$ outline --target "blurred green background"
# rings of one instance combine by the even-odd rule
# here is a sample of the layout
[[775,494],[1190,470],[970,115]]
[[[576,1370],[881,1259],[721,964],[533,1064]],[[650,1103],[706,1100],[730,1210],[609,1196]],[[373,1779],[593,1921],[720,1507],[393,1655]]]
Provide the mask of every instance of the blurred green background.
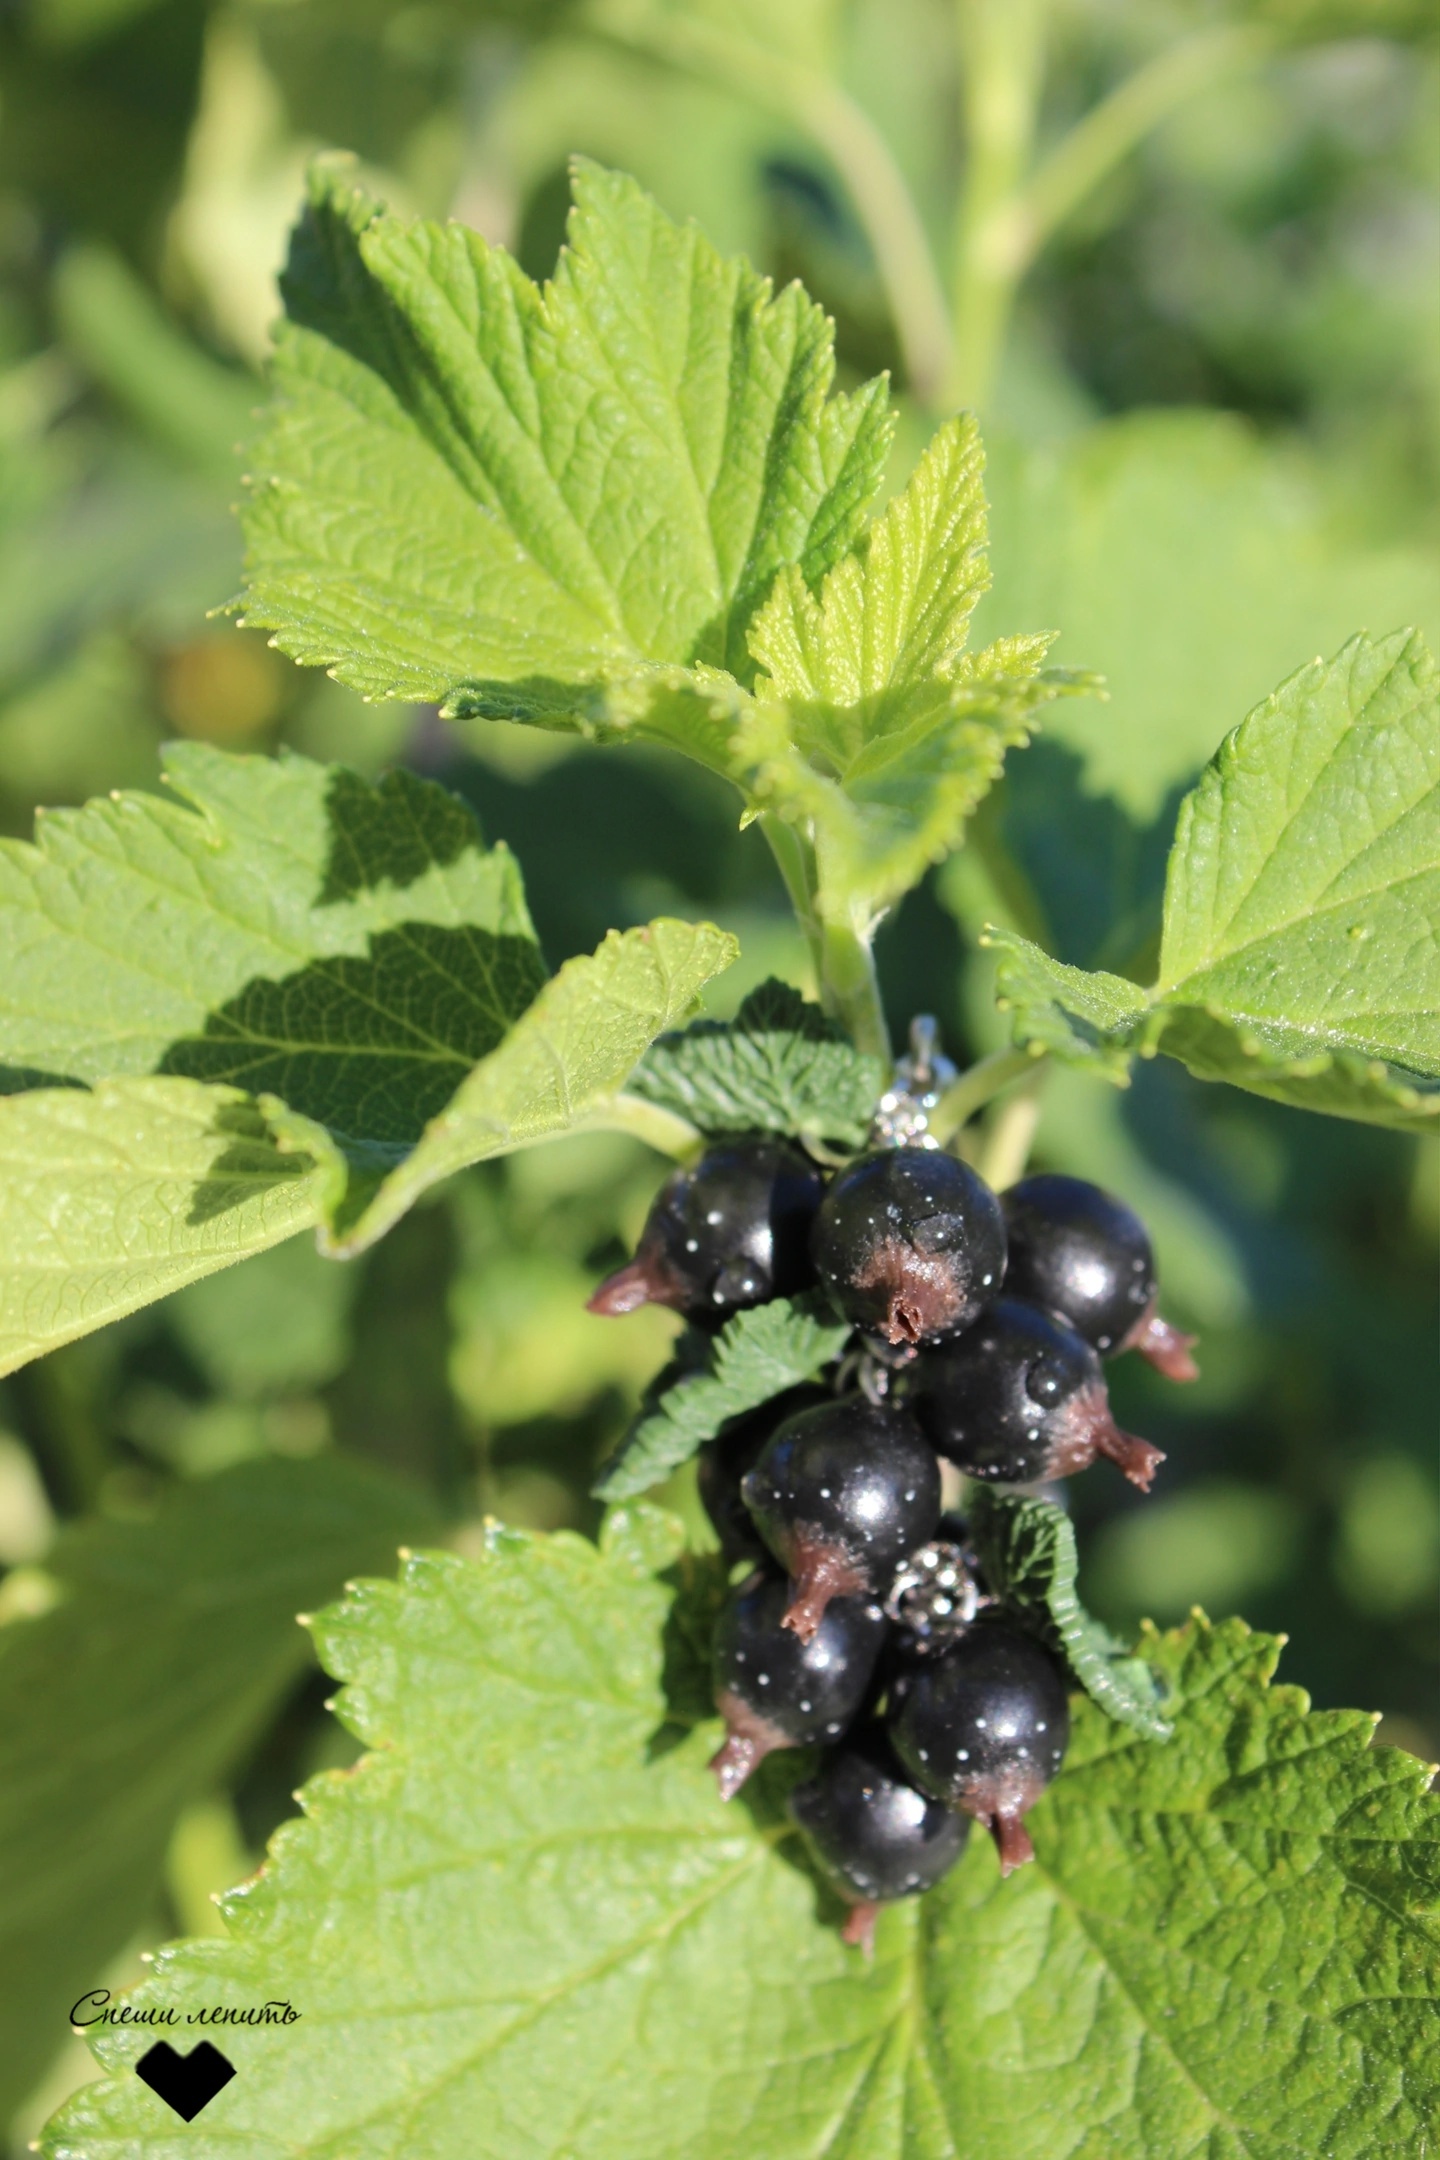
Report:
[[[393,6],[382,0],[21,0],[0,14],[0,828],[26,836],[34,806],[157,781],[157,745],[174,733],[257,751],[284,743],[373,772],[400,759],[448,781],[517,852],[551,964],[661,910],[715,918],[744,941],[716,1012],[769,972],[807,980],[770,858],[719,782],[652,751],[609,752],[359,700],[209,615],[238,585],[234,500],[276,302],[274,279],[308,154],[349,146],[393,205],[470,222],[545,275],[562,236],[571,151],[613,162],[781,278],[800,275],[834,315],[843,377],[891,368],[903,409],[893,480],[954,402],[978,404],[990,449],[995,581],[982,630],[1058,627],[1061,660],[1105,672],[1112,697],[1067,705],[977,819],[971,845],[903,905],[878,942],[892,1028],[929,1009],[960,1059],[999,1040],[977,928],[1001,916],[1075,962],[1144,974],[1176,801],[1226,731],[1287,672],[1361,628],[1440,627],[1440,117],[1429,11],[1390,0],[1287,0],[1250,8],[1163,0],[630,0]],[[468,1173],[349,1268],[288,1245],[0,1381],[0,1877],[0,2119],[15,2104],[14,2151],[89,2064],[62,2015],[79,1986],[112,1984],[166,1934],[218,1926],[208,1895],[247,1872],[308,1771],[348,1757],[317,1678],[283,1645],[241,1708],[224,1670],[165,1729],[144,1719],[170,1680],[140,1652],[168,1629],[204,1662],[162,1540],[187,1553],[196,1597],[220,1567],[194,1528],[208,1504],[237,1571],[243,1495],[303,1488],[325,1522],[331,1458],[369,1465],[391,1483],[351,1487],[357,1527],[301,1554],[317,1602],[358,1566],[383,1566],[391,1520],[467,1541],[486,1512],[531,1525],[594,1527],[588,1486],[670,1336],[665,1318],[591,1319],[582,1298],[633,1237],[664,1166],[635,1144],[591,1136]],[[1203,1333],[1201,1382],[1176,1392],[1129,1359],[1112,1376],[1119,1418],[1169,1451],[1157,1496],[1143,1501],[1102,1467],[1073,1489],[1090,1603],[1116,1622],[1236,1610],[1291,1637],[1284,1671],[1319,1701],[1383,1709],[1385,1739],[1436,1752],[1436,1361],[1440,1146],[1266,1106],[1157,1061],[1126,1092],[1057,1072],[1041,1098],[1035,1160],[1107,1182],[1146,1213],[1160,1249],[1166,1313]],[[134,1681],[135,1704],[100,1746],[105,1672],[64,1694],[83,1641]],[[71,1840],[49,1872],[26,1860],[59,1793]],[[157,1573],[144,1602],[114,1594],[150,1537]],[[116,1826],[144,1787],[148,1829],[131,1847]],[[77,1615],[68,1651],[51,1607]]]

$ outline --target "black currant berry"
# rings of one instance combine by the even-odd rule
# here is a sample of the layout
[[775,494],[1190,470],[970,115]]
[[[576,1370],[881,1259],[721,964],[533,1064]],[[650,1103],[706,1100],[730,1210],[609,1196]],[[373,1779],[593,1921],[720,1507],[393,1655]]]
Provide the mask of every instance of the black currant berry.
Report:
[[941,1509],[941,1479],[935,1451],[909,1413],[856,1394],[833,1400],[787,1419],[774,1433],[741,1485],[742,1497],[767,1548],[790,1572],[793,1594],[784,1623],[809,1642],[833,1597],[885,1593],[901,1560],[934,1532]]
[[978,1174],[956,1158],[938,1150],[912,1146],[879,1149],[856,1160],[832,1182],[816,1218],[810,1245],[817,1273],[839,1311],[857,1327],[877,1332],[893,1345],[936,1342],[969,1325],[999,1286],[1006,1262],[1004,1222],[998,1200]]
[[1130,1208],[1087,1181],[1060,1175],[1033,1175],[1002,1195],[1009,1244],[1004,1293],[1056,1311],[1104,1357],[1135,1348],[1172,1381],[1195,1380],[1199,1372],[1190,1353],[1196,1339],[1173,1328],[1155,1312],[1156,1278],[1152,1248],[1144,1225]]
[[892,1693],[888,1732],[902,1765],[926,1793],[988,1825],[997,1843],[1003,1874],[1034,1856],[1022,1818],[1060,1767],[1069,1734],[1067,1691],[1060,1668],[1043,1646],[1002,1619],[985,1616],[939,1656],[915,1663]]
[[717,1317],[807,1288],[814,1278],[808,1255],[808,1236],[824,1188],[820,1172],[800,1151],[783,1142],[766,1138],[741,1138],[710,1147],[698,1162],[673,1174],[653,1203],[633,1260],[606,1279],[587,1302],[591,1311],[607,1315],[627,1313],[651,1302],[693,1315]]
[[1147,1490],[1163,1454],[1151,1444],[1121,1431],[1114,1422],[1098,1356],[1086,1341],[1058,1317],[1015,1299],[1000,1299],[963,1336],[921,1354],[914,1371],[910,1404],[933,1445],[965,1474],[983,1481],[1026,1483],[1063,1478],[1089,1466],[1100,1453],[1113,1460],[1140,1489]]
[[867,1724],[826,1754],[817,1775],[793,1790],[787,1805],[821,1874],[852,1908],[844,1930],[845,1940],[872,1950],[875,1919],[882,1904],[933,1887],[960,1857],[969,1833],[969,1820],[914,1786],[898,1763],[881,1727]]
[[878,1603],[858,1596],[834,1599],[808,1644],[782,1622],[790,1590],[783,1575],[758,1571],[731,1596],[719,1618],[712,1653],[715,1704],[727,1727],[727,1738],[712,1760],[723,1799],[730,1800],[764,1757],[774,1750],[839,1739],[859,1710],[871,1681],[888,1624]]
[[766,1550],[741,1495],[741,1481],[779,1425],[798,1412],[832,1400],[827,1391],[817,1385],[792,1388],[754,1410],[726,1422],[714,1439],[702,1445],[697,1458],[697,1482],[701,1501],[719,1537],[723,1556],[728,1563],[759,1556]]

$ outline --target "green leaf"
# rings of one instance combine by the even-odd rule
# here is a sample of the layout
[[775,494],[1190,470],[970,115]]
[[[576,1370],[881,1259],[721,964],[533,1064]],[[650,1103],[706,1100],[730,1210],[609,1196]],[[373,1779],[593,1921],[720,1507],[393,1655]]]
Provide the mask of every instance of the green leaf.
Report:
[[1064,1510],[1042,1499],[972,1487],[967,1497],[967,1523],[987,1585],[1064,1659],[1076,1681],[1111,1718],[1154,1739],[1167,1739],[1174,1728],[1158,1709],[1154,1670],[1143,1659],[1134,1655],[1080,1605],[1076,1587],[1078,1564],[1074,1528]]
[[487,851],[468,805],[435,784],[398,770],[373,787],[347,770],[297,757],[236,757],[195,743],[171,746],[165,776],[189,806],[128,793],[37,820],[37,845],[0,841],[0,934],[8,959],[0,990],[0,1092],[0,1155],[11,1167],[0,1202],[0,1369],[319,1221],[329,1251],[353,1253],[389,1227],[428,1185],[462,1166],[599,1116],[657,1032],[686,1015],[704,982],[734,957],[734,940],[709,926],[665,921],[612,938],[547,981],[515,862],[503,845]]
[[[1067,1767],[1030,1817],[1038,1861],[1005,1881],[981,1837],[939,1891],[881,1915],[874,1965],[846,1948],[778,1805],[795,1763],[767,1765],[739,1804],[722,1807],[704,1766],[716,1724],[683,1733],[684,1672],[663,1687],[665,1641],[683,1666],[686,1605],[649,1572],[675,1551],[662,1526],[620,1514],[602,1552],[569,1535],[535,1539],[495,1527],[476,1563],[435,1554],[409,1561],[399,1584],[366,1583],[316,1628],[322,1658],[345,1683],[340,1715],[374,1752],[354,1773],[314,1779],[261,1876],[224,1902],[231,1939],[164,1950],[133,2002],[178,2007],[293,2002],[294,2025],[224,2029],[238,2073],[184,2136],[196,2160],[248,2153],[406,2155],[665,2160],[753,2151],[773,2160],[1052,2160],[1057,2153],[1118,2160],[1297,2160],[1421,2152],[1440,2094],[1435,2049],[1440,1816],[1413,1757],[1369,1745],[1374,1721],[1356,1713],[1309,1714],[1298,1690],[1266,1688],[1276,1645],[1235,1623],[1146,1640],[1176,1723],[1170,1742],[1140,1739],[1080,1700]],[[175,2149],[174,2117],[129,2071],[154,2034],[115,2027],[93,2037],[107,2079],[74,2095],[47,2129],[49,2160],[155,2160]]]
[[748,994],[730,1023],[699,1021],[680,1033],[658,1038],[627,1083],[627,1092],[679,1114],[707,1134],[765,1131],[857,1150],[864,1145],[878,1098],[891,1078],[887,1062],[855,1051],[841,1027],[790,985],[771,979]]
[[667,1373],[594,1487],[597,1496],[613,1502],[640,1495],[686,1461],[730,1419],[756,1407],[788,1389],[813,1379],[823,1366],[838,1355],[852,1332],[846,1324],[834,1324],[795,1300],[777,1299],[762,1307],[736,1313],[713,1342],[704,1369],[673,1378]]
[[890,429],[883,381],[834,397],[831,325],[795,285],[777,296],[745,263],[722,261],[694,226],[676,227],[629,180],[577,161],[569,242],[552,284],[537,290],[505,253],[459,225],[405,224],[362,195],[344,161],[318,163],[283,285],[288,315],[274,364],[278,401],[251,461],[246,616],[295,659],[325,667],[366,694],[442,700],[454,714],[524,718],[595,734],[644,725],[723,768],[750,617],[784,563],[817,578],[850,547],[878,483]]
[[0,842],[0,937],[8,958],[0,989],[0,1065],[78,1083],[160,1072],[278,1095],[362,1146],[411,1142],[473,1064],[501,1039],[546,979],[515,862],[503,845],[486,851],[470,808],[443,788],[398,770],[373,787],[349,771],[294,755],[237,757],[195,742],[168,746],[164,777],[182,803],[139,792],[94,801],[79,810],[37,813],[37,843]]
[[821,914],[868,930],[876,917],[958,842],[965,819],[999,775],[1006,750],[1029,739],[1036,710],[1068,689],[1092,687],[1088,681],[1041,668],[1049,637],[1016,637],[969,656],[963,650],[971,613],[987,582],[982,455],[974,419],[961,415],[938,431],[907,488],[870,528],[863,554],[851,555],[828,573],[817,599],[800,570],[784,571],[751,630],[751,648],[765,673],[757,685],[758,709],[743,721],[739,735],[755,800],[810,833],[817,856]]
[[0,1373],[318,1223],[321,1197],[314,1165],[302,1156],[282,1154],[256,1104],[234,1090],[179,1079],[102,1081],[95,1089],[57,1088],[0,1097]]
[[353,1256],[384,1234],[429,1186],[471,1164],[550,1138],[584,1123],[604,1127],[616,1095],[655,1035],[692,1010],[702,986],[734,960],[737,941],[713,926],[660,918],[646,927],[610,933],[595,954],[567,961],[490,1056],[481,1060],[393,1170],[377,1159],[378,1176],[355,1176],[348,1157],[325,1130],[265,1099],[278,1133],[321,1160],[326,1180],[328,1230],[322,1244],[340,1256]]
[[70,2008],[148,1916],[174,1820],[230,1769],[309,1661],[295,1612],[335,1594],[355,1572],[388,1564],[398,1540],[432,1526],[423,1497],[365,1468],[333,1458],[256,1462],[172,1490],[150,1522],[95,1521],[66,1531],[45,1566],[58,1601],[48,1613],[0,1626],[0,1727],[6,1773],[0,1783],[0,1969],[26,1980],[9,1991],[0,2043],[0,2119],[6,2119],[65,2036]]
[[1330,663],[1316,661],[1290,678],[1229,736],[1181,810],[1167,883],[1159,982],[1147,993],[1120,978],[1064,967],[1012,933],[990,933],[1001,954],[997,979],[1018,1042],[1123,1079],[1131,1055],[1167,1052],[1199,1075],[1330,1114],[1419,1130],[1440,1113],[1440,829],[1440,674],[1419,633],[1399,632],[1377,642],[1358,636]]

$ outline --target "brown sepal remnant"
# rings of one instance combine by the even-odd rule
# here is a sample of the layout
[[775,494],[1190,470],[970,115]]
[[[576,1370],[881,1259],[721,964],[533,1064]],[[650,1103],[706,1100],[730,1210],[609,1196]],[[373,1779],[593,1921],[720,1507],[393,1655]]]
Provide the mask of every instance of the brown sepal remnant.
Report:
[[1034,1847],[1022,1818],[1043,1792],[1045,1781],[1038,1773],[1018,1774],[1013,1772],[1002,1776],[976,1779],[957,1802],[960,1808],[989,1830],[998,1850],[1002,1878],[1034,1858]]
[[1116,1463],[1130,1481],[1143,1491],[1148,1491],[1156,1469],[1165,1458],[1164,1453],[1149,1442],[1121,1431],[1113,1419],[1104,1382],[1095,1382],[1078,1390],[1051,1418],[1057,1437],[1046,1460],[1043,1474],[1046,1480],[1063,1478],[1089,1467],[1099,1453]]
[[892,1345],[912,1344],[938,1339],[958,1327],[971,1306],[963,1276],[957,1280],[957,1264],[952,1256],[923,1254],[902,1238],[889,1238],[879,1243],[863,1271],[853,1278],[856,1290],[880,1293],[885,1299],[885,1313],[875,1323],[878,1332]]
[[862,1565],[843,1544],[827,1541],[815,1526],[800,1524],[792,1531],[784,1557],[791,1576],[791,1598],[781,1622],[807,1644],[814,1638],[831,1598],[865,1593],[872,1587]]
[[726,1722],[727,1737],[708,1765],[715,1771],[722,1801],[731,1800],[768,1753],[794,1745],[780,1729],[762,1717],[730,1690],[721,1690],[716,1697],[716,1709]]
[[631,1261],[605,1279],[587,1301],[587,1311],[604,1316],[616,1316],[631,1313],[648,1303],[683,1310],[687,1294],[685,1287],[670,1268],[662,1251],[642,1249]]
[[873,1962],[875,1951],[874,1939],[876,1923],[882,1907],[880,1901],[866,1900],[853,1904],[842,1929],[842,1939],[848,1946],[861,1948],[867,1961]]
[[1165,1377],[1175,1382],[1193,1382],[1199,1378],[1199,1367],[1191,1354],[1199,1337],[1176,1330],[1159,1315],[1153,1303],[1120,1344],[1120,1350],[1135,1350]]

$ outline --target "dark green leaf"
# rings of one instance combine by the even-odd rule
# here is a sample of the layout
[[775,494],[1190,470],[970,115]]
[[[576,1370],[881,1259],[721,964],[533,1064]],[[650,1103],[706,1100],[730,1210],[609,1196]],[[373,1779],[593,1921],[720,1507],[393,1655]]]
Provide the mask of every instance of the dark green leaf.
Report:
[[731,1023],[700,1021],[682,1032],[658,1038],[627,1083],[627,1091],[685,1116],[705,1134],[764,1131],[856,1149],[864,1145],[877,1100],[891,1077],[884,1060],[856,1052],[840,1026],[790,986],[772,979],[748,994]]
[[847,1324],[836,1324],[799,1301],[780,1299],[735,1315],[714,1341],[704,1369],[683,1375],[662,1389],[643,1411],[593,1489],[608,1501],[626,1500],[649,1489],[698,1450],[725,1422],[812,1378],[842,1349],[851,1332]]

